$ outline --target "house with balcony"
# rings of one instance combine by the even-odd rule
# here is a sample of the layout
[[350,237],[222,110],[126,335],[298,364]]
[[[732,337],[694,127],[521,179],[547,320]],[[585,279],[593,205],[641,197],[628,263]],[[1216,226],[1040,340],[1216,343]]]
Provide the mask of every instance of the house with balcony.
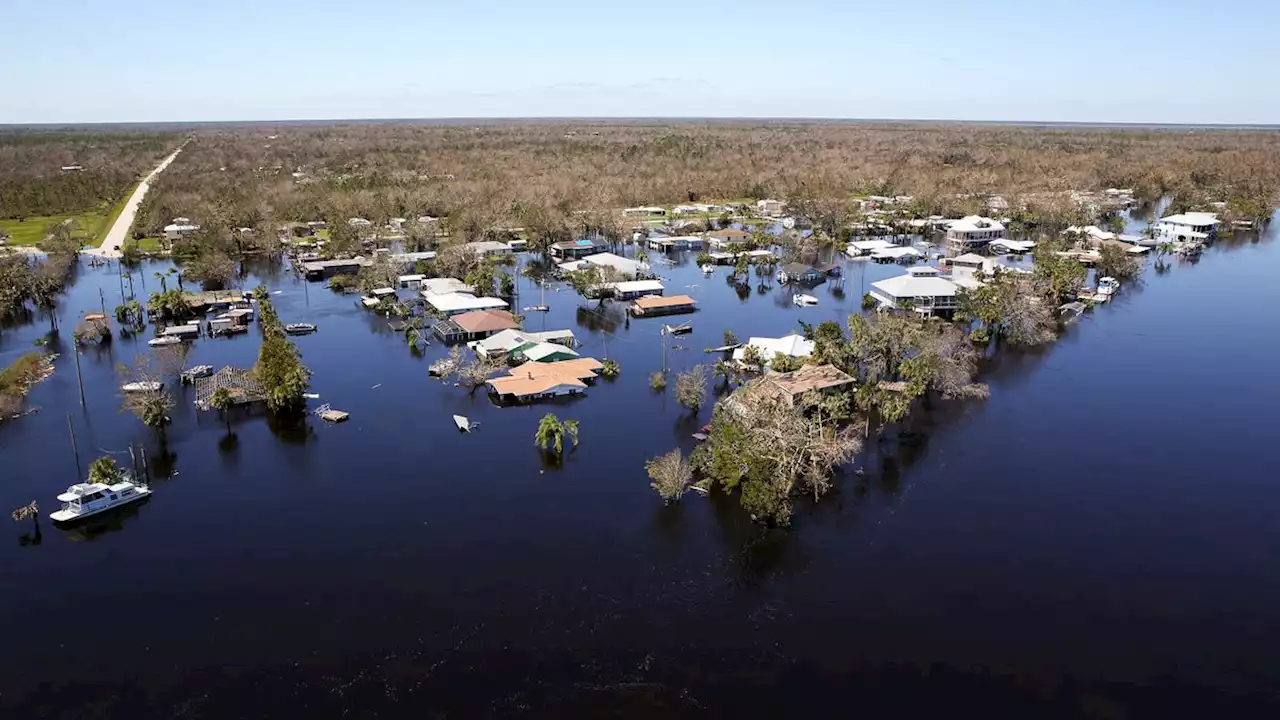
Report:
[[872,283],[869,294],[880,303],[881,307],[893,309],[911,309],[926,315],[951,313],[955,310],[959,286],[950,280],[940,276],[937,268],[926,266],[908,268],[907,274]]

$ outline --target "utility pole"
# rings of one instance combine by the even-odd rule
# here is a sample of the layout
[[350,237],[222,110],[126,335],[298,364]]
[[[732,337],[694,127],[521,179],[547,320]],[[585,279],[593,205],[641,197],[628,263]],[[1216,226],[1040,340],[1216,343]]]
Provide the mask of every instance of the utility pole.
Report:
[[100,303],[101,311],[104,316],[106,315],[105,308],[105,298],[103,290],[99,288],[100,299]]
[[126,301],[124,290],[123,266],[121,260],[118,260],[117,272],[121,296],[121,301],[123,305]]
[[76,367],[80,398],[80,403],[83,408],[86,404],[85,401],[83,381],[80,365],[78,347],[73,339],[72,351]]
[[66,416],[74,456],[76,465],[76,482],[79,483],[82,476],[80,460],[78,453],[78,450],[75,438],[74,430],[70,413],[69,412]]
[[662,372],[665,374],[667,370],[667,334],[665,324],[660,331],[660,335],[662,347]]

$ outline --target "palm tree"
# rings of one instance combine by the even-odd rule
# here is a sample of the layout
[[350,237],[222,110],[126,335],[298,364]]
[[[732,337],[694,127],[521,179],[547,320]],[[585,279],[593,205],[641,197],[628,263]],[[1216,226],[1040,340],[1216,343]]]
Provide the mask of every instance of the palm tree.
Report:
[[226,424],[228,435],[231,432],[229,411],[233,405],[233,399],[229,391],[225,388],[217,388],[210,399],[210,406],[219,412],[222,416]]
[[118,483],[123,478],[123,471],[112,457],[103,456],[93,461],[89,467],[88,476],[89,482],[110,485]]
[[545,450],[553,448],[556,455],[563,455],[564,436],[568,436],[576,448],[578,443],[579,425],[578,421],[572,420],[561,421],[555,414],[548,413],[541,420],[535,435],[535,444]]

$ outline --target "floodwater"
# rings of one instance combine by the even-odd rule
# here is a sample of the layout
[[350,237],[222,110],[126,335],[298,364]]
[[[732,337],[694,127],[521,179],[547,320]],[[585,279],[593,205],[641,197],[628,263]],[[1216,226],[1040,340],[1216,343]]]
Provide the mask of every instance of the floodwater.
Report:
[[[1280,303],[1280,222],[1264,236],[1221,241],[1195,263],[1176,262],[1081,319],[1051,349],[1000,355],[987,374],[992,397],[980,403],[939,404],[917,415],[905,433],[874,444],[828,498],[800,505],[791,530],[767,530],[748,522],[732,496],[691,497],[665,508],[647,484],[643,461],[690,440],[711,411],[695,417],[646,383],[662,362],[661,323],[693,320],[695,332],[673,340],[666,359],[674,369],[711,361],[701,348],[720,345],[722,330],[768,337],[856,312],[867,282],[901,273],[900,266],[846,262],[846,292],[819,285],[817,308],[796,308],[783,287],[739,297],[721,270],[705,279],[688,256],[676,267],[657,266],[671,294],[690,292],[701,304],[697,315],[626,322],[619,309],[582,301],[566,289],[546,294],[551,313],[529,315],[529,329],[573,328],[585,354],[619,360],[623,375],[555,406],[497,408],[485,396],[428,378],[427,365],[446,351],[437,342],[418,358],[384,322],[343,297],[265,267],[243,284],[267,283],[282,320],[317,322],[319,333],[296,339],[323,402],[352,413],[346,424],[285,427],[263,416],[234,418],[230,437],[216,414],[196,415],[183,389],[165,450],[133,416],[120,413],[114,366],[147,348],[129,339],[80,355],[87,405],[79,405],[75,366],[64,344],[56,373],[30,395],[41,412],[0,425],[0,499],[6,510],[38,499],[46,513],[77,475],[67,424],[74,425],[82,467],[98,455],[143,443],[158,478],[150,502],[109,522],[67,533],[43,521],[38,545],[24,522],[0,535],[0,708],[4,717],[101,717],[603,715],[653,716],[776,715],[804,706],[943,712],[960,704],[1001,716],[1072,717],[1090,710],[1151,718],[1210,708],[1234,717],[1271,714],[1280,670],[1280,493],[1272,453],[1280,411],[1274,308]],[[84,267],[61,312],[65,339],[80,314],[120,300],[115,272]],[[581,423],[581,444],[559,468],[547,468],[531,441],[539,418],[548,410]],[[260,338],[255,330],[238,338],[196,341],[188,363],[251,366]],[[0,362],[9,363],[48,328],[40,319],[0,334]],[[538,290],[522,278],[519,305],[539,304]],[[481,423],[469,436],[453,428],[455,412]],[[134,277],[154,291],[156,264]]]

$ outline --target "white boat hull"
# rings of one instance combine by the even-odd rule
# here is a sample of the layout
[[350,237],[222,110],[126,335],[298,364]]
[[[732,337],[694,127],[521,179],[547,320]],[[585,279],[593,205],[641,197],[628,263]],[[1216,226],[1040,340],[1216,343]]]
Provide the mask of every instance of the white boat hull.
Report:
[[57,511],[51,512],[48,517],[54,522],[67,523],[102,514],[143,500],[149,497],[151,493],[150,489],[143,487],[135,487],[135,493],[128,497],[120,498],[114,501],[104,502],[99,505],[92,505],[75,510],[65,507]]

